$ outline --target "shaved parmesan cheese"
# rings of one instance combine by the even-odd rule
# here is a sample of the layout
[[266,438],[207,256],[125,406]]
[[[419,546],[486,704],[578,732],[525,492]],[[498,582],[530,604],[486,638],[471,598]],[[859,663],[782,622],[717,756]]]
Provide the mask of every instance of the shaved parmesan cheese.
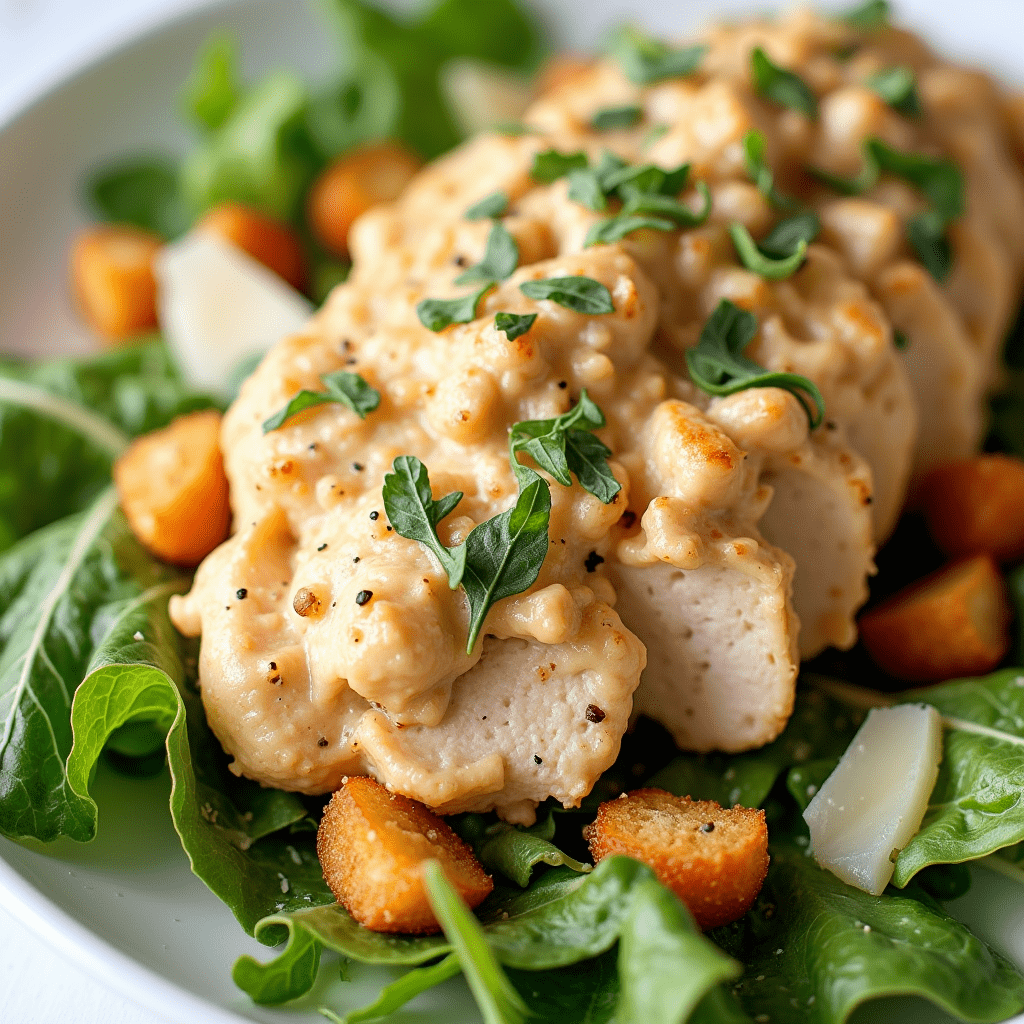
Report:
[[442,72],[441,81],[442,89],[460,127],[467,136],[489,130],[501,124],[518,122],[531,102],[533,91],[531,83],[521,75],[470,59],[457,59],[448,63]]
[[812,852],[818,863],[844,881],[874,895],[881,894],[893,875],[895,856],[919,830],[937,775],[942,753],[942,726],[938,711],[927,705],[903,705],[891,708],[872,709],[837,766],[803,813],[810,830]]
[[275,274],[230,243],[207,232],[193,232],[163,248],[154,267],[158,285],[159,325],[187,381],[198,388],[228,395],[233,370],[244,358],[261,355],[284,336],[303,328],[314,307]]

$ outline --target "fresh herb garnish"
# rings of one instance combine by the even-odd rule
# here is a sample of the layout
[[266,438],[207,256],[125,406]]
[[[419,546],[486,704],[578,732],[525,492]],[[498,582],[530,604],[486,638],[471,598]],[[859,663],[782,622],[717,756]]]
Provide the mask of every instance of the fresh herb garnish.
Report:
[[602,132],[620,129],[626,129],[634,127],[643,119],[643,109],[637,105],[625,105],[621,106],[604,108],[596,112],[591,120],[591,125],[594,130]]
[[504,312],[498,312],[495,316],[494,324],[496,329],[505,333],[508,341],[513,341],[529,331],[536,320],[538,314],[534,313],[523,315]]
[[494,281],[488,280],[475,292],[463,297],[452,299],[423,299],[416,307],[417,315],[421,323],[431,331],[439,332],[454,324],[471,322],[476,316],[477,307],[484,294],[494,286]]
[[918,118],[923,114],[916,86],[915,77],[912,69],[906,66],[895,66],[880,71],[868,78],[865,84],[893,109],[907,117]]
[[697,68],[708,50],[708,46],[700,45],[674,49],[664,42],[646,35],[633,26],[622,26],[613,33],[608,49],[619,63],[625,76],[636,85],[645,86],[670,78],[685,77],[693,73]]
[[729,225],[729,231],[735,249],[740,261],[746,269],[769,280],[782,280],[791,276],[799,270],[805,260],[807,241],[802,237],[797,240],[795,249],[790,255],[782,258],[771,257],[762,252],[744,225],[735,222]]
[[766,161],[767,141],[762,132],[751,130],[744,135],[743,143],[746,171],[751,180],[772,206],[778,209],[794,209],[797,205],[794,200],[777,191],[774,186],[774,173]]
[[454,280],[459,285],[483,282],[499,282],[509,278],[519,264],[519,250],[515,239],[499,221],[492,225],[488,238],[484,255],[481,262],[467,269]]
[[[686,351],[686,361],[693,383],[708,394],[726,396],[749,388],[774,387],[789,391],[801,404],[813,429],[821,424],[825,411],[824,401],[817,386],[807,378],[796,374],[770,371],[741,355],[757,333],[758,324],[755,315],[723,299],[703,328],[698,345]],[[810,396],[815,408],[809,404],[804,395]]]
[[552,419],[517,422],[512,428],[509,441],[511,459],[517,474],[521,468],[516,458],[517,452],[524,452],[531,456],[537,465],[563,486],[572,486],[571,474],[575,474],[582,487],[608,505],[622,488],[606,463],[612,452],[592,432],[605,426],[605,416],[584,389],[576,406],[570,411]]
[[820,231],[820,221],[812,211],[806,211],[780,221],[758,244],[758,249],[767,256],[774,259],[784,259],[793,255],[797,250],[801,241],[809,245],[816,238]]
[[889,23],[890,15],[890,5],[888,0],[866,0],[868,1],[846,12],[841,15],[842,20],[852,27],[861,31],[871,31],[886,27]]
[[525,282],[520,285],[521,293],[534,300],[550,300],[573,311],[590,315],[606,314],[614,312],[614,305],[611,294],[605,285],[591,278],[580,275],[576,276],[559,277]]
[[593,211],[599,212],[607,209],[607,201],[604,188],[596,171],[590,168],[576,168],[569,172],[568,179],[569,183],[568,198]]
[[936,280],[941,283],[947,278],[952,268],[954,260],[953,248],[946,230],[947,222],[936,210],[930,210],[911,217],[907,222],[905,228],[907,240],[922,264]]
[[582,152],[567,154],[551,149],[536,154],[534,158],[530,173],[533,179],[541,183],[551,183],[567,174],[574,169],[585,169],[588,165],[588,160],[586,154]]
[[754,90],[761,96],[778,104],[798,111],[813,119],[818,117],[818,103],[814,94],[804,81],[796,74],[775,64],[761,47],[756,47],[751,53],[751,71]]
[[466,545],[448,548],[440,540],[437,533],[437,524],[451,513],[463,498],[463,492],[452,492],[435,501],[432,497],[427,468],[419,459],[406,455],[395,457],[392,473],[384,475],[383,500],[389,522],[400,536],[422,543],[438,560],[448,577],[450,588],[455,590],[461,582],[466,558]]
[[904,351],[908,349],[910,344],[910,339],[904,332],[898,329],[894,329],[893,334],[893,339],[895,347],[898,351]]
[[503,191],[497,191],[485,197],[469,208],[465,214],[467,220],[481,220],[497,218],[503,216],[507,211],[510,202],[508,194]]
[[489,609],[499,600],[526,591],[536,580],[547,552],[548,542],[547,530],[551,504],[548,486],[539,475],[525,467],[519,467],[516,474],[520,484],[519,498],[512,508],[474,527],[463,544],[453,549],[444,547],[436,535],[436,524],[456,506],[462,495],[455,491],[434,503],[430,497],[429,477],[425,466],[413,456],[399,456],[393,464],[394,473],[386,475],[383,498],[389,521],[399,535],[422,543],[438,557],[449,576],[449,584],[453,589],[461,583],[469,601],[470,619],[467,653],[471,653]]
[[619,189],[624,202],[622,215],[645,214],[668,218],[679,226],[690,227],[699,226],[706,221],[711,212],[712,200],[707,184],[703,181],[697,181],[694,187],[701,196],[703,201],[702,208],[695,212],[671,196],[652,192],[642,192],[629,184]]
[[599,165],[598,171],[602,186],[607,193],[617,192],[622,197],[622,190],[628,186],[637,191],[672,196],[678,196],[688,180],[690,164],[684,164],[672,170],[666,170],[652,164],[614,166],[613,161],[608,161],[603,167]]
[[262,427],[264,434],[280,428],[288,419],[309,408],[332,403],[344,405],[362,419],[378,408],[381,396],[379,392],[373,388],[358,374],[342,371],[336,371],[321,378],[327,390],[322,392],[315,392],[303,389],[291,398],[285,407],[263,422]]
[[611,244],[641,229],[650,229],[664,232],[673,231],[677,227],[674,222],[663,217],[645,216],[634,216],[621,214],[613,218],[604,219],[593,224],[588,231],[584,243],[584,248],[599,244]]

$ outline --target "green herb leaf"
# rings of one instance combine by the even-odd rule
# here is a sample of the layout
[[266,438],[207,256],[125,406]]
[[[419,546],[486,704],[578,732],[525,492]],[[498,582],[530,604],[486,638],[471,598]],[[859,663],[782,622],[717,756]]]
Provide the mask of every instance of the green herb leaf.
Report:
[[962,173],[953,161],[943,158],[933,158],[923,154],[905,152],[892,148],[879,139],[869,139],[865,146],[881,170],[902,178],[919,189],[936,212],[948,221],[955,220],[964,213],[964,185]]
[[908,349],[910,344],[910,339],[904,332],[898,329],[894,329],[893,336],[894,345],[898,351],[904,351]]
[[454,951],[486,1024],[525,1024],[529,1011],[516,990],[509,981],[493,952],[478,921],[446,879],[437,861],[427,861],[423,867],[423,882],[432,909]]
[[774,186],[774,174],[767,162],[767,140],[763,134],[755,130],[750,130],[745,134],[743,142],[745,165],[748,176],[773,207],[780,209],[795,209],[798,204],[792,199],[778,192]]
[[633,26],[622,26],[612,34],[608,50],[618,61],[626,77],[636,85],[645,86],[670,78],[685,77],[696,71],[707,52],[707,46],[698,45],[677,49],[672,48],[662,41],[646,35]]
[[[321,1007],[319,1012],[335,1024],[357,1024],[386,1017],[395,1012],[418,995],[460,974],[462,970],[458,956],[453,952],[435,964],[411,970],[383,988],[377,999],[363,1008],[346,1013],[342,1018],[327,1008]],[[243,989],[247,986],[240,984]]]
[[495,317],[495,329],[505,333],[508,341],[514,341],[530,330],[537,318],[536,313],[522,315],[503,312],[498,312]]
[[906,895],[871,896],[845,884],[819,867],[801,850],[775,844],[768,879],[754,910],[738,923],[711,932],[712,939],[745,965],[744,975],[735,989],[745,1010],[755,1019],[843,1024],[861,1002],[897,994],[919,996],[964,1020],[995,1022],[1016,1014],[1024,1003],[1024,981],[1016,970],[944,911],[919,888]]
[[820,232],[820,221],[813,212],[806,211],[781,221],[757,244],[758,249],[769,258],[780,260],[790,257],[798,250],[801,242],[808,246]]
[[665,232],[675,230],[677,226],[674,222],[663,217],[619,215],[615,217],[596,222],[588,230],[584,243],[584,248],[599,244],[611,244],[638,230],[649,229]]
[[488,825],[480,815],[469,815],[470,821],[463,821],[457,829],[464,839],[472,842],[476,855],[488,871],[498,871],[524,889],[529,885],[534,868],[540,864],[556,867],[565,866],[576,872],[587,873],[593,868],[570,857],[554,845],[555,825],[553,814],[549,813],[547,818],[527,829],[500,821]]
[[841,17],[848,25],[861,31],[874,31],[888,26],[890,17],[890,5],[888,0],[866,0],[868,1],[842,14]]
[[315,982],[320,966],[323,947],[313,934],[304,930],[296,933],[295,940],[289,946],[286,954],[265,965],[248,956],[241,956],[232,967],[232,979],[257,1005],[274,1006],[287,1002],[311,989]]
[[483,296],[494,286],[494,282],[489,280],[482,285],[477,291],[463,297],[452,299],[423,299],[416,307],[417,315],[421,323],[431,331],[439,332],[454,324],[470,322],[476,318],[478,305]]
[[916,86],[913,70],[906,66],[895,66],[880,71],[868,78],[865,84],[874,91],[890,106],[898,112],[910,118],[918,118],[923,114]]
[[185,109],[194,122],[207,132],[215,131],[225,123],[237,107],[241,94],[237,71],[237,42],[229,36],[215,35],[207,40],[198,54],[184,90],[183,98]]
[[88,204],[102,221],[132,225],[153,232],[164,238],[173,238],[185,232],[191,223],[181,194],[177,164],[169,159],[141,158],[125,161],[93,172],[86,181],[85,192]]
[[635,127],[643,118],[643,109],[637,105],[626,105],[622,106],[603,108],[595,113],[591,121],[591,125],[594,130],[601,132]]
[[735,222],[729,225],[729,232],[739,259],[745,268],[767,279],[774,280],[782,280],[790,277],[800,269],[806,257],[807,241],[802,237],[797,240],[796,248],[790,256],[780,259],[767,256],[761,251],[744,225]]
[[622,1024],[673,1024],[688,1020],[702,999],[719,984],[737,977],[743,969],[702,936],[685,907],[673,894],[652,878],[636,885],[630,911],[622,927],[619,951],[620,995],[615,1018]]
[[696,181],[695,188],[702,198],[702,209],[695,212],[676,199],[668,195],[641,192],[631,185],[624,185],[619,189],[624,201],[622,216],[629,216],[639,214],[655,216],[659,218],[668,218],[683,227],[693,227],[702,225],[709,217],[712,206],[712,197],[705,181]]
[[568,174],[575,169],[585,169],[588,165],[588,160],[586,154],[582,152],[567,154],[552,149],[535,154],[531,170],[531,177],[541,183],[550,183]]
[[488,238],[484,255],[480,263],[469,268],[456,278],[455,283],[459,285],[481,282],[495,283],[507,279],[517,268],[519,261],[519,248],[514,238],[500,222],[495,222],[492,226]]
[[[686,360],[692,381],[700,389],[712,395],[728,395],[753,387],[776,387],[786,389],[797,398],[807,415],[812,429],[820,425],[824,417],[824,401],[816,385],[808,379],[797,374],[770,372],[741,354],[757,333],[757,321],[754,315],[723,299],[702,330],[698,346],[686,351]],[[809,405],[805,394],[814,403],[814,409]]]
[[468,209],[465,214],[467,220],[483,220],[501,217],[507,212],[510,200],[508,194],[502,191],[497,191],[485,197]]
[[536,300],[549,300],[576,312],[589,315],[598,315],[615,312],[611,294],[605,285],[591,278],[580,275],[545,279],[525,282],[520,285],[521,292],[529,298]]
[[466,560],[466,544],[449,549],[439,540],[436,525],[454,510],[463,497],[463,492],[452,492],[437,501],[433,500],[427,469],[419,459],[408,455],[395,457],[392,472],[384,477],[383,500],[389,522],[400,536],[422,543],[437,559],[448,576],[450,588],[455,590],[461,582]]
[[[467,652],[472,652],[488,612],[496,601],[524,592],[536,581],[547,553],[551,499],[547,484],[535,473],[521,469],[517,474],[521,488],[516,504],[507,511],[476,526],[469,534],[465,543],[465,567],[461,583],[469,599],[470,619]],[[525,474],[532,478],[527,484]]]
[[570,171],[568,177],[569,183],[568,198],[594,211],[600,212],[607,208],[607,202],[602,184],[595,170],[589,168],[581,169],[577,168]]
[[952,269],[954,258],[952,245],[948,237],[944,218],[933,209],[910,218],[906,224],[906,236],[908,242],[922,264],[937,281],[941,283],[945,281]]
[[513,425],[510,434],[510,452],[514,468],[518,468],[516,454],[522,451],[530,455],[541,469],[549,473],[563,486],[571,486],[571,472],[575,474],[584,488],[608,505],[622,488],[606,463],[612,452],[591,432],[605,426],[605,416],[584,389],[577,404],[571,411],[551,420],[521,421]]
[[327,390],[323,392],[301,391],[291,398],[285,407],[263,422],[262,429],[264,434],[280,428],[290,418],[310,408],[326,404],[342,404],[362,419],[379,407],[381,394],[369,385],[360,375],[344,371],[336,371],[321,378]]
[[798,75],[775,64],[761,47],[756,47],[751,53],[751,71],[754,90],[761,96],[778,104],[798,111],[815,120],[818,115],[818,102],[813,92]]

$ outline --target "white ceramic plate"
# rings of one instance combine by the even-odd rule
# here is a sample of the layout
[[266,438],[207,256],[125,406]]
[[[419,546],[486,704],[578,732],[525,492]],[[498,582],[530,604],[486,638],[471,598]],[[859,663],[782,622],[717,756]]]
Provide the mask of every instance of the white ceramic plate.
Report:
[[[298,1005],[275,1011],[254,1007],[230,980],[231,965],[240,953],[269,953],[242,932],[226,908],[191,873],[167,814],[168,780],[126,780],[101,769],[95,786],[100,808],[99,838],[92,844],[18,845],[0,838],[0,902],[67,957],[131,999],[174,1022],[321,1021],[315,1006],[355,1007],[371,1000],[393,972],[354,967],[344,983],[327,960],[316,990]],[[257,75],[274,65],[294,67],[315,79],[335,64],[330,36],[302,0],[239,0],[159,28],[59,83],[0,130],[0,351],[37,354],[88,350],[92,344],[73,313],[64,272],[69,237],[83,221],[78,190],[83,171],[130,152],[178,150],[188,142],[175,99],[198,46],[213,29],[226,29],[240,39],[246,74]],[[905,19],[950,50],[1013,77],[1024,27],[1024,5],[1017,0],[970,0],[970,21],[965,21],[963,1],[906,0],[898,5]],[[747,0],[666,0],[655,7],[639,0],[545,0],[540,4],[555,34],[578,48],[593,42],[607,24],[630,15],[659,31],[680,30],[707,16],[779,5]],[[951,909],[987,940],[1024,966],[1024,888],[979,869],[971,892]],[[419,998],[396,1018],[406,1024],[470,1024],[479,1018],[463,985],[457,979]],[[858,1010],[858,1023],[900,1020],[907,1024],[948,1020],[925,1003],[892,1000]]]

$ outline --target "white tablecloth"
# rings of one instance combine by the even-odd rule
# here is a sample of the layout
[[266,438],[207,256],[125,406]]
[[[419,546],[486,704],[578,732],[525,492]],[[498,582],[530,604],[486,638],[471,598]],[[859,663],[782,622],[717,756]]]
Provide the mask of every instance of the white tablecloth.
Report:
[[[0,122],[50,83],[139,28],[156,24],[177,12],[202,5],[205,0],[0,0]],[[0,1021],[21,1024],[159,1024],[160,1019],[99,984],[59,956],[19,922],[0,909]]]

